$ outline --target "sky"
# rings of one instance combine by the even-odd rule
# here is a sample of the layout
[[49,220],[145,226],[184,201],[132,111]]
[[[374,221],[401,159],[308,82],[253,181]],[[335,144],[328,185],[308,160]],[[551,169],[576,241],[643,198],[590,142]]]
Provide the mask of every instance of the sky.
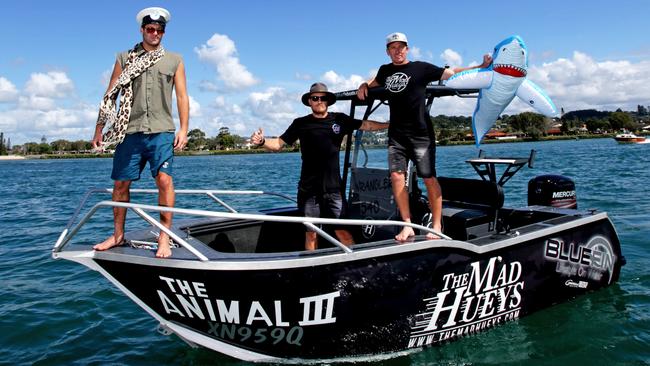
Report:
[[[592,0],[587,2],[566,0],[477,2],[351,0],[306,1],[254,0],[232,1],[164,1],[114,0],[109,3],[101,1],[24,1],[4,2],[0,9],[0,129],[13,145],[42,140],[91,140],[101,98],[106,89],[117,53],[129,49],[142,40],[135,15],[146,6],[163,6],[173,14],[162,41],[165,49],[183,55],[190,99],[190,129],[199,128],[212,138],[224,126],[237,135],[248,136],[260,126],[267,136],[281,134],[293,119],[311,112],[299,100],[315,81],[325,82],[332,91],[355,90],[360,83],[374,76],[380,65],[389,62],[384,43],[386,34],[403,31],[409,38],[409,59],[425,61],[438,65],[462,66],[475,65],[500,41],[515,33],[523,38],[529,50],[528,78],[544,89],[558,107],[568,111],[591,108],[601,110],[636,110],[638,105],[650,106],[650,0],[610,1]],[[442,98],[434,102],[431,114],[472,115],[476,99]],[[514,100],[504,113],[511,114],[530,110],[522,103]],[[349,102],[338,102],[329,110],[349,112]],[[383,122],[388,116],[382,106],[372,118]]]

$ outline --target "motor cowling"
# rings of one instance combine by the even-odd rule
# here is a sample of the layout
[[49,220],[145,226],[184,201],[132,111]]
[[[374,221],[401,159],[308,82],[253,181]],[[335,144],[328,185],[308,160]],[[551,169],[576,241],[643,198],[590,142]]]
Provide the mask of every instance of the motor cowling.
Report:
[[577,198],[575,184],[571,178],[559,175],[541,175],[530,180],[528,184],[528,205],[539,205],[552,207],[577,209]]

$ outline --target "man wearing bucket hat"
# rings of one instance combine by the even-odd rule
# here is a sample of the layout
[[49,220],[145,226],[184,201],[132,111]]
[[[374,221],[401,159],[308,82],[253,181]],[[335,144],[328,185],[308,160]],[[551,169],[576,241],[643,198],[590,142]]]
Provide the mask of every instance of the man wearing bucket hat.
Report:
[[[432,124],[426,110],[426,87],[429,82],[440,80],[446,80],[455,73],[474,68],[487,67],[492,62],[491,55],[485,55],[481,65],[470,67],[443,68],[424,62],[407,60],[408,42],[406,35],[402,33],[392,33],[386,37],[386,52],[392,63],[382,65],[373,79],[360,85],[356,96],[363,101],[368,95],[368,89],[382,85],[387,90],[390,113],[390,125],[388,133],[388,155],[393,193],[403,222],[411,222],[408,192],[405,183],[409,160],[413,161],[419,176],[423,178],[427,191],[432,217],[432,229],[441,232],[442,199],[441,190],[436,178],[435,161],[435,135]],[[413,228],[406,227],[394,238],[403,241],[414,235]],[[437,238],[429,232],[426,238],[433,239]]]
[[[183,149],[187,142],[189,111],[189,100],[187,95],[184,65],[180,55],[166,51],[161,43],[167,24],[172,18],[168,10],[157,7],[142,9],[136,17],[143,40],[131,49],[119,54],[115,63],[107,91],[101,102],[99,115],[92,144],[94,148],[102,149],[116,144],[111,177],[114,181],[112,200],[122,202],[128,202],[131,181],[138,180],[147,161],[159,191],[158,204],[173,207],[175,198],[172,176],[173,151]],[[124,227],[126,208],[114,208],[114,232],[108,239],[94,246],[94,250],[105,250],[124,243]],[[161,231],[158,237],[157,257],[165,258],[171,255],[170,239],[166,233]],[[172,115],[172,92],[175,88],[180,125],[178,133],[174,135],[175,127]],[[161,224],[171,228],[172,213],[160,213]],[[119,110],[116,108],[119,95]]]
[[[339,153],[344,136],[356,129],[371,131],[388,128],[387,124],[369,120],[363,120],[354,119],[344,113],[328,112],[328,107],[336,103],[336,98],[323,83],[314,83],[308,92],[301,97],[303,105],[311,107],[311,114],[295,119],[285,132],[278,138],[265,139],[261,128],[254,132],[251,137],[252,143],[271,151],[279,151],[287,144],[292,144],[299,139],[302,158],[302,164],[300,180],[298,186],[298,209],[304,216],[309,217],[341,218],[344,214],[344,206],[342,193],[339,158]],[[305,250],[313,250],[317,248],[317,233],[308,229],[305,240]],[[335,233],[341,242],[346,245],[354,244],[352,236],[346,229],[336,229]]]

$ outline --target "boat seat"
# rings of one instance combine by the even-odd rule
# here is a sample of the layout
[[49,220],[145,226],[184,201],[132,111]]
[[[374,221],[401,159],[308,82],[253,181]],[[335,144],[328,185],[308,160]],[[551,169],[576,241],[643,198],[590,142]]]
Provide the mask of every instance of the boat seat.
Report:
[[485,235],[496,229],[499,209],[503,208],[504,200],[504,195],[502,187],[496,183],[484,180],[474,179],[439,177],[438,181],[441,187],[443,202],[443,226],[445,234],[457,240],[468,240]]

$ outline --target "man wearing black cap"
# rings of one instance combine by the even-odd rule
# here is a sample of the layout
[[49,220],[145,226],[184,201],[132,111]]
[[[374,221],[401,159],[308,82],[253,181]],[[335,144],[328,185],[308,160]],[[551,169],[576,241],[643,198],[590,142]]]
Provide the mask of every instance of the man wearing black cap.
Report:
[[[292,144],[299,139],[302,158],[301,174],[298,188],[298,209],[305,217],[341,218],[344,212],[340,172],[339,153],[344,136],[356,129],[370,131],[388,128],[387,124],[374,121],[354,119],[344,113],[328,112],[328,107],[336,102],[336,96],[328,90],[324,83],[316,83],[311,86],[310,91],[302,95],[302,104],[311,107],[312,113],[294,120],[288,128],[279,138],[265,139],[261,128],[253,133],[250,139],[252,143],[271,151],[280,151],[285,144]],[[306,233],[305,250],[315,250],[317,246],[317,233],[309,230]],[[349,245],[353,244],[352,235],[346,230],[340,229],[334,231],[342,244]]]
[[[380,67],[375,78],[361,84],[358,89],[357,96],[361,101],[367,97],[369,88],[383,86],[388,92],[390,115],[390,127],[388,133],[388,156],[393,194],[403,221],[411,222],[408,193],[405,183],[409,160],[413,161],[419,176],[423,178],[427,191],[432,217],[432,227],[436,232],[441,232],[442,200],[441,190],[436,178],[435,161],[435,135],[431,121],[426,111],[425,101],[427,84],[433,81],[446,80],[455,73],[470,69],[489,66],[492,60],[490,55],[485,55],[482,65],[471,67],[441,68],[432,64],[418,61],[410,62],[407,58],[409,48],[406,35],[398,32],[386,36],[386,52],[392,62]],[[403,242],[415,233],[411,227],[404,227],[395,239]],[[437,238],[431,233],[427,233],[428,240]]]
[[[187,95],[184,65],[180,55],[166,51],[162,46],[161,41],[171,17],[166,9],[155,7],[142,10],[136,16],[143,39],[132,49],[118,55],[111,77],[108,89],[102,101],[92,144],[94,148],[103,149],[111,145],[117,145],[115,150],[111,177],[114,181],[112,200],[122,202],[128,202],[131,181],[139,179],[147,161],[159,191],[158,205],[173,207],[175,198],[172,176],[173,150],[182,150],[187,142],[189,111],[189,100]],[[114,207],[114,233],[104,241],[94,246],[94,250],[104,250],[123,244],[126,209]],[[171,255],[170,239],[166,233],[161,231],[158,237],[157,257],[165,258]],[[174,135],[175,127],[172,115],[172,92],[175,88],[180,125],[178,133]],[[172,213],[160,213],[161,224],[171,228]],[[119,110],[116,108],[119,95]],[[108,126],[107,131],[103,132],[104,126]]]

